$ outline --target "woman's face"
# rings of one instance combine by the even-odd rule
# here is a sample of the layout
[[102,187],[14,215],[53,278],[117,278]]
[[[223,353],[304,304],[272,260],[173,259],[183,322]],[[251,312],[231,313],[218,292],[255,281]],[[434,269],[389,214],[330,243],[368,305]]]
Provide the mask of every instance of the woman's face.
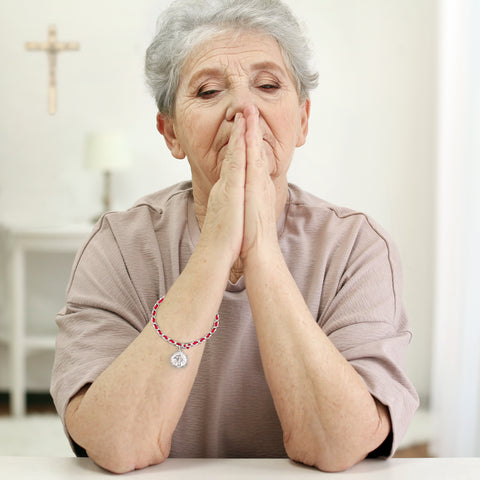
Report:
[[210,190],[218,179],[236,113],[241,112],[249,105],[255,105],[259,112],[259,123],[263,138],[263,147],[269,160],[270,176],[278,188],[287,188],[286,176],[295,148],[304,144],[308,128],[309,101],[301,105],[293,78],[283,59],[280,48],[274,38],[253,32],[246,32],[232,38],[232,34],[221,34],[195,50],[183,68],[176,98],[175,113],[173,118],[158,116],[158,129],[163,134],[172,153],[177,159],[187,156],[191,169],[196,201],[207,202]]

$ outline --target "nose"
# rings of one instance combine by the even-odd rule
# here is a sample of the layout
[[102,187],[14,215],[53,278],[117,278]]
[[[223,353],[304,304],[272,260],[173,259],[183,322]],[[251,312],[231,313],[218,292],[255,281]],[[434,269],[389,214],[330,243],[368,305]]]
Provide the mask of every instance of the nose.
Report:
[[247,106],[252,105],[256,105],[254,97],[252,93],[248,87],[243,87],[241,88],[237,88],[229,92],[229,103],[226,110],[226,120],[230,122],[234,120],[236,113],[243,113]]

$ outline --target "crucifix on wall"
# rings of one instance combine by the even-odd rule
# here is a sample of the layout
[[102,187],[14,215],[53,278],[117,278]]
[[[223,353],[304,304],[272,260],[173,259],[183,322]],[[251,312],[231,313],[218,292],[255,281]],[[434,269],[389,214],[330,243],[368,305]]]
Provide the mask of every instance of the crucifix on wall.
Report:
[[50,25],[48,31],[48,40],[45,42],[27,42],[25,46],[27,50],[34,51],[45,51],[48,57],[49,71],[48,94],[48,110],[51,115],[55,115],[57,108],[57,95],[56,72],[56,55],[62,51],[71,51],[78,50],[80,46],[78,42],[61,42],[57,41],[57,35],[56,26]]

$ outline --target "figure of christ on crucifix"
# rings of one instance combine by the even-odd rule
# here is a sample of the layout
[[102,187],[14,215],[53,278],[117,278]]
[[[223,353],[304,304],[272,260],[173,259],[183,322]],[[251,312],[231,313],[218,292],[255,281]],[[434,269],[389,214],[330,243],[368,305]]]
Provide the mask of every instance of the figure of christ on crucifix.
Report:
[[55,25],[50,25],[48,31],[48,40],[45,42],[27,42],[25,46],[27,50],[34,51],[44,51],[48,54],[49,72],[48,95],[48,109],[50,114],[54,115],[57,109],[56,80],[56,55],[62,51],[69,51],[78,50],[80,46],[78,42],[61,42],[57,41],[57,33]]

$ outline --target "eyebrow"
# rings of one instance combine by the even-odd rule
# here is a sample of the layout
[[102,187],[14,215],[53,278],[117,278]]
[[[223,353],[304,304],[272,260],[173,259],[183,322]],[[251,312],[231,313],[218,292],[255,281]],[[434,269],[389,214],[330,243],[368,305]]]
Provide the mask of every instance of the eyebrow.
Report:
[[203,69],[202,69],[195,73],[194,74],[191,78],[188,83],[189,88],[190,87],[196,84],[200,78],[205,77],[214,77],[218,76],[223,75],[223,73],[224,69],[219,67],[208,67]]
[[[194,74],[188,83],[188,87],[192,87],[194,85],[198,82],[200,78],[205,77],[211,77],[222,76],[224,75],[225,67],[217,66],[215,67],[207,67],[200,70]],[[250,70],[254,72],[269,70],[273,70],[277,74],[284,77],[284,68],[288,68],[286,66],[283,68],[275,62],[269,61],[268,60],[255,63],[250,66]]]

